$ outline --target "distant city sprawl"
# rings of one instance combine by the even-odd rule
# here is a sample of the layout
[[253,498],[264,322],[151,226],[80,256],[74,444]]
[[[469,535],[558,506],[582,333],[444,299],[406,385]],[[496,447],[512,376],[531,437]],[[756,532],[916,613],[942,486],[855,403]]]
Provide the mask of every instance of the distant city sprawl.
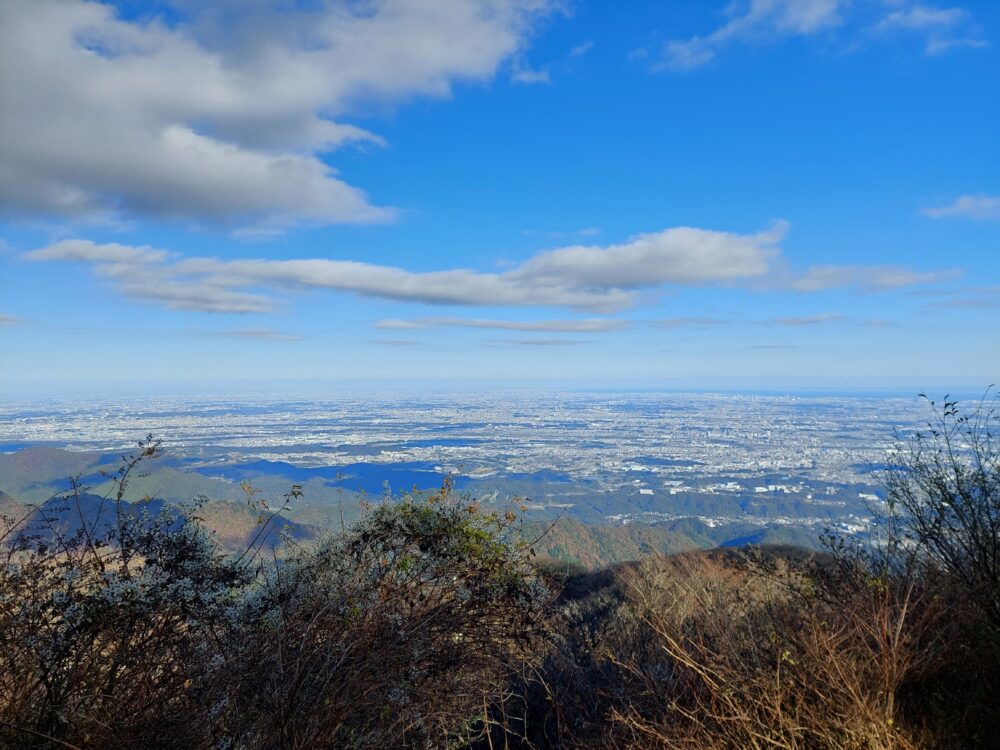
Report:
[[[9,453],[27,445],[112,453],[128,446],[137,434],[151,432],[163,440],[173,470],[185,472],[186,483],[151,486],[153,493],[198,491],[210,497],[228,496],[244,479],[279,488],[291,482],[303,482],[308,502],[322,507],[357,491],[371,495],[437,487],[450,474],[459,488],[489,501],[525,498],[532,518],[567,515],[588,523],[631,524],[695,517],[710,527],[733,523],[861,530],[879,494],[872,472],[886,464],[894,430],[918,427],[923,413],[918,400],[899,398],[658,393],[458,394],[322,400],[220,400],[167,398],[117,401],[7,402],[0,420],[0,449]],[[52,487],[43,484],[19,499],[43,501]]]

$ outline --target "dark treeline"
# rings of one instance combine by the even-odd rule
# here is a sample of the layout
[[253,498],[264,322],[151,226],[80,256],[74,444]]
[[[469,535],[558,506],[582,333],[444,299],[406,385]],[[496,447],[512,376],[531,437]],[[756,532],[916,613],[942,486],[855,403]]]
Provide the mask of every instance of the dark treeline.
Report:
[[67,525],[87,490],[75,485],[54,505],[3,520],[0,536],[0,746],[15,748],[577,748],[993,748],[1000,725],[1000,452],[996,443],[998,416],[984,403],[967,415],[948,400],[936,407],[926,432],[899,437],[897,460],[883,471],[885,502],[873,508],[872,533],[858,542],[830,535],[821,554],[781,546],[692,552],[589,571],[535,558],[532,541],[519,534],[519,507],[494,510],[451,492],[388,499],[370,506],[360,520],[317,539],[275,541],[283,511],[298,498],[294,487],[278,509],[247,486],[247,503],[259,516],[258,531],[240,554],[225,553],[198,517],[199,502],[181,508],[124,501],[129,481],[161,450],[151,439],[123,460],[111,495]]

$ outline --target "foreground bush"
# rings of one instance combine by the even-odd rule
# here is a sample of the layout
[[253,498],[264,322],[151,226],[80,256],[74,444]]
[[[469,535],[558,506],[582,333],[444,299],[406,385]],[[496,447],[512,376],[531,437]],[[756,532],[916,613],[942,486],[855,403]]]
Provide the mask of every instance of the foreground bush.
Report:
[[[130,473],[159,449],[149,442],[126,460],[117,478],[118,495],[107,499],[114,521],[103,534],[97,521],[83,522],[69,535],[53,519],[32,517],[8,525],[4,538],[5,560],[0,572],[0,743],[5,747],[229,747],[252,748],[371,747],[434,747],[471,741],[488,727],[490,707],[500,702],[511,669],[527,660],[546,595],[527,562],[528,550],[505,540],[513,514],[499,517],[452,497],[447,488],[431,498],[406,498],[377,505],[355,527],[279,559],[254,543],[238,558],[222,556],[196,518],[197,506],[156,515],[123,511],[122,500]],[[251,492],[248,499],[262,512],[262,535],[269,520],[267,506]],[[81,491],[76,488],[64,500],[71,510]]]
[[875,573],[849,556],[804,557],[786,548],[756,551],[702,552],[652,558],[603,574],[573,574],[566,589],[573,592],[557,611],[553,644],[536,678],[517,685],[526,696],[520,725],[528,747],[737,748],[799,748],[878,749],[994,747],[1000,724],[995,695],[1000,686],[1000,654],[975,605],[965,599],[952,578],[926,569],[910,577]]
[[510,671],[527,658],[536,636],[546,590],[536,583],[522,551],[502,540],[503,522],[470,506],[435,497],[429,501],[379,505],[344,537],[332,539],[282,565],[269,565],[260,585],[238,602],[236,619],[242,625],[228,634],[234,639],[225,652],[227,679],[227,720],[251,746],[312,747],[364,746],[368,747],[441,746],[466,742],[485,730],[488,708],[502,698],[500,689]]
[[927,565],[946,571],[963,591],[966,599],[975,604],[996,631],[1000,631],[1000,415],[986,398],[970,413],[962,413],[957,402],[946,398],[941,406],[929,400],[933,416],[924,429],[909,436],[898,436],[894,462],[881,476],[887,492],[885,507],[875,509],[880,533],[878,540],[890,559],[888,564]]
[[[896,580],[875,579],[862,570],[839,571],[819,579],[813,564],[797,570],[778,557],[767,564],[731,566],[705,559],[673,561],[670,567],[647,565],[626,579],[627,593],[660,649],[669,675],[668,704],[631,706],[614,716],[627,730],[665,745],[691,740],[702,747],[912,748],[922,745],[920,729],[907,722],[898,700],[903,684],[935,666],[950,630],[950,615],[932,593]],[[664,682],[663,671],[654,674],[631,658],[619,662],[639,685],[651,689]]]

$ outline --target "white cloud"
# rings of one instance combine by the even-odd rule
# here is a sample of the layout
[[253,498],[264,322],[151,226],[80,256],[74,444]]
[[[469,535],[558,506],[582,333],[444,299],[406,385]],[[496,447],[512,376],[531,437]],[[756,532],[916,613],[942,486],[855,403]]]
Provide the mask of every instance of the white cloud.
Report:
[[915,5],[910,7],[890,12],[879,22],[876,28],[880,30],[899,28],[910,30],[954,26],[966,20],[968,13],[962,8],[938,8],[919,5]]
[[384,319],[386,320],[377,321],[374,325],[375,328],[385,330],[418,330],[428,327],[420,321],[397,319]]
[[550,347],[572,346],[587,343],[578,339],[557,339],[551,338],[549,339],[505,339],[499,340],[495,343],[510,345],[521,346]]
[[778,221],[769,230],[752,235],[744,235],[685,227],[672,228],[660,232],[635,235],[626,243],[606,246],[573,246],[540,253],[506,275],[513,279],[566,284],[585,289],[615,288],[622,289],[637,289],[667,284],[700,285],[731,282],[766,275],[770,261],[777,256],[779,243],[788,229],[787,222]]
[[542,252],[504,273],[484,273],[463,269],[414,273],[400,268],[353,261],[324,259],[269,260],[222,260],[206,257],[179,258],[164,251],[68,240],[24,254],[26,259],[36,261],[71,260],[91,262],[99,274],[115,281],[126,295],[176,308],[221,312],[259,312],[272,308],[272,298],[253,290],[284,288],[323,288],[394,300],[450,305],[485,306],[546,306],[598,311],[620,310],[635,303],[636,290],[670,284],[696,286],[730,283],[767,274],[787,225],[780,221],[769,230],[751,236],[682,227],[636,236],[625,243],[607,246],[575,246]]
[[705,317],[696,317],[687,316],[683,317],[674,317],[653,321],[653,326],[664,328],[701,328],[718,326],[728,324],[730,321],[717,318]]
[[208,330],[197,328],[190,328],[189,332],[196,335],[210,337],[243,339],[259,341],[288,342],[301,341],[303,337],[296,335],[268,329],[246,329],[224,330]]
[[511,77],[511,81],[515,83],[527,85],[540,84],[547,84],[551,83],[551,79],[550,72],[545,69],[534,69],[526,68],[519,68],[513,71]]
[[[210,257],[187,257],[157,249],[68,239],[24,254],[26,260],[38,262],[72,261],[92,263],[95,272],[129,297],[173,308],[213,312],[246,313],[269,311],[289,290],[326,289],[378,298],[435,305],[566,308],[596,312],[615,312],[638,303],[642,291],[674,287],[739,286],[814,291],[845,286],[877,290],[933,282],[954,276],[956,272],[922,272],[898,266],[813,266],[800,275],[783,274],[779,244],[789,225],[777,221],[769,230],[747,235],[684,227],[637,235],[622,243],[603,246],[572,246],[543,251],[501,273],[490,273],[461,268],[419,272],[379,264],[321,258],[303,259],[221,259]],[[485,319],[431,318],[417,324],[529,330],[595,331],[612,325],[606,321],[544,321],[528,324]],[[383,323],[386,328],[415,327],[402,320]]]
[[1000,220],[1000,196],[995,196],[983,194],[961,196],[951,203],[943,206],[922,209],[925,216],[935,218],[958,217],[980,220]]
[[522,283],[510,273],[501,274],[481,273],[465,269],[415,273],[398,268],[350,261],[312,259],[308,260],[259,261],[251,260],[220,262],[209,278],[220,280],[226,278],[242,279],[248,284],[334,289],[374,297],[404,301],[451,305],[556,306],[583,309],[619,309],[631,303],[633,295],[627,290],[607,287],[594,289],[559,283],[558,279],[548,282],[529,279]]
[[776,325],[797,327],[815,325],[832,322],[839,322],[845,320],[845,316],[841,314],[826,313],[822,313],[808,316],[790,317],[781,317],[770,319],[770,323]]
[[931,56],[943,54],[954,49],[981,49],[989,46],[989,42],[985,40],[976,38],[932,38],[927,41],[925,49],[926,53]]
[[85,261],[93,263],[123,264],[159,263],[167,259],[169,254],[163,250],[159,250],[146,246],[131,246],[114,243],[98,244],[88,240],[73,239],[60,241],[41,249],[28,252],[23,256],[27,259],[38,261],[63,260],[76,261]]
[[[790,317],[778,317],[756,322],[765,325],[773,325],[794,327],[815,325],[846,320],[846,316],[832,313],[822,313],[813,315]],[[733,324],[733,320],[709,317],[676,317],[651,321],[654,326],[662,328],[704,328],[728,325]]]
[[405,339],[374,339],[370,342],[378,346],[398,347],[411,347],[420,346],[421,342],[415,340]]
[[522,48],[534,20],[547,9],[547,0],[380,0],[368,3],[191,3],[179,0],[189,20],[178,24],[120,19],[111,5],[77,0],[6,0],[0,4],[0,203],[9,214],[80,218],[111,217],[169,217],[273,231],[297,223],[368,222],[392,219],[392,210],[372,205],[363,192],[345,182],[319,157],[349,142],[381,143],[380,137],[343,121],[362,102],[394,103],[418,96],[447,97],[455,80],[484,80],[493,76],[500,63]]
[[625,321],[609,319],[513,321],[489,319],[445,317],[426,317],[413,320],[390,319],[377,322],[375,328],[393,330],[408,330],[441,327],[540,332],[584,333],[596,333],[620,330],[628,326]]
[[682,70],[700,67],[714,59],[720,50],[736,42],[774,39],[793,36],[809,35],[838,26],[842,21],[841,13],[846,3],[842,0],[751,0],[742,13],[738,12],[736,4],[730,7],[731,16],[727,22],[709,34],[702,36],[694,36],[685,40],[671,40],[664,45],[661,67]]
[[123,294],[130,298],[145,302],[154,303],[176,310],[192,310],[217,313],[259,313],[271,311],[275,306],[272,296],[234,291],[219,283],[191,282],[153,274],[147,278],[126,276],[119,280],[119,287]]
[[966,286],[957,288],[933,290],[925,290],[923,295],[938,298],[922,306],[926,310],[956,308],[981,309],[995,309],[1000,307],[1000,286],[988,286]]
[[580,57],[585,55],[593,49],[595,43],[591,40],[588,40],[570,49],[569,57]]
[[717,57],[723,50],[736,44],[770,43],[792,37],[806,37],[836,30],[842,38],[852,40],[848,47],[857,46],[862,39],[884,38],[897,33],[914,34],[925,41],[925,53],[935,55],[960,47],[974,48],[987,46],[988,42],[979,37],[979,30],[972,22],[971,14],[963,8],[930,6],[908,0],[896,0],[886,3],[843,0],[749,0],[730,4],[725,12],[729,19],[710,33],[666,42],[653,69],[691,70],[705,65]]
[[526,229],[522,233],[527,236],[540,236],[552,239],[564,239],[571,236],[576,236],[582,238],[599,236],[602,232],[601,227],[587,226],[572,231],[556,230],[552,230],[544,231],[532,229]]
[[874,26],[872,31],[878,34],[901,32],[921,35],[925,40],[925,53],[929,55],[939,55],[957,48],[980,48],[988,46],[988,41],[977,37],[978,30],[971,22],[971,16],[966,9],[958,7],[935,7],[916,3],[907,7],[892,11],[883,16]]
[[875,291],[883,291],[910,286],[937,283],[953,279],[962,273],[956,269],[923,272],[899,266],[884,265],[876,266],[854,266],[816,265],[807,269],[805,273],[792,278],[788,284],[794,290],[805,292],[813,292],[837,288],[848,288],[853,287]]

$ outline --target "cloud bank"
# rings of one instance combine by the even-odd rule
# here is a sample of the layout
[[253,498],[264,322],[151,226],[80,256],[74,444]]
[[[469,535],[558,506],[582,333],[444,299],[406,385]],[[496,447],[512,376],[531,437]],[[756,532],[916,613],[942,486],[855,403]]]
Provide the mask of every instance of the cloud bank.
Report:
[[637,290],[671,284],[703,286],[754,278],[766,273],[787,225],[779,223],[769,230],[752,236],[683,227],[639,235],[624,243],[607,246],[573,246],[542,252],[505,273],[485,273],[464,269],[416,273],[395,267],[345,260],[320,259],[272,260],[222,260],[206,257],[183,258],[165,251],[67,239],[25,254],[32,261],[84,261],[93,264],[98,274],[114,282],[126,296],[175,308],[219,312],[260,312],[271,308],[273,302],[261,291],[290,288],[335,290],[385,299],[443,305],[486,306],[547,306],[606,312],[623,309],[635,303]]
[[938,207],[923,208],[923,214],[932,218],[967,218],[977,220],[1000,220],[1000,196],[996,196],[984,194],[962,196],[956,199],[952,203]]
[[[417,273],[393,266],[323,258],[299,259],[220,259],[212,257],[187,257],[166,250],[76,239],[64,240],[27,252],[21,257],[32,262],[85,262],[127,297],[175,309],[225,313],[252,313],[273,310],[277,297],[291,290],[330,290],[383,299],[437,305],[510,307],[549,307],[608,313],[636,305],[642,293],[675,287],[774,286],[807,292],[846,287],[881,290],[931,283],[954,277],[955,272],[923,272],[896,266],[812,266],[796,276],[775,270],[784,267],[779,244],[789,227],[779,220],[767,230],[749,235],[685,227],[635,235],[626,242],[603,246],[577,245],[543,251],[500,274],[462,268]],[[439,325],[527,330],[595,331],[610,324],[592,321],[547,321],[531,324],[447,318],[384,325],[399,328]]]
[[378,222],[393,219],[393,209],[372,204],[363,191],[345,182],[322,157],[349,142],[379,146],[381,137],[343,121],[362,104],[394,104],[417,96],[448,97],[455,81],[485,81],[524,44],[534,22],[548,10],[548,0],[376,0],[372,2],[307,2],[201,3],[173,0],[165,17],[125,21],[110,4],[77,0],[6,0],[0,4],[0,208],[10,216],[88,220],[146,218],[221,224],[266,233],[297,224]]

